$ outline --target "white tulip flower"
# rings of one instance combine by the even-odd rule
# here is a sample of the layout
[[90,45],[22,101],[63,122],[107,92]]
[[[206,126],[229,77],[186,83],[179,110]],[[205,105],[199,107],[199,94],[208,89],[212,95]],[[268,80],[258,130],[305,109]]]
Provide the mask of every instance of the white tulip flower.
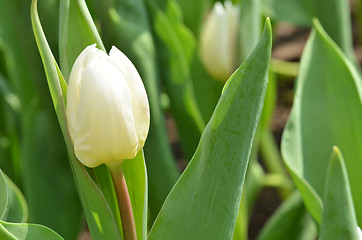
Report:
[[219,80],[225,82],[235,69],[236,60],[238,24],[239,16],[239,9],[237,6],[233,6],[230,1],[225,1],[225,7],[219,2],[215,3],[212,10],[207,17],[205,21],[201,32],[200,41],[201,59],[206,69],[210,75]]
[[360,239],[361,240],[362,240],[362,232],[360,228],[358,226],[357,228],[358,235]]
[[89,167],[95,167],[102,164],[111,165],[121,162],[126,159],[130,159],[134,158],[144,145],[148,133],[150,120],[149,105],[146,92],[140,76],[132,63],[123,53],[113,46],[109,55],[102,51],[96,48],[95,44],[88,47],[79,55],[74,64],[70,75],[67,96],[67,106],[66,111],[68,122],[68,128],[74,147],[75,154],[80,161],[85,165]]

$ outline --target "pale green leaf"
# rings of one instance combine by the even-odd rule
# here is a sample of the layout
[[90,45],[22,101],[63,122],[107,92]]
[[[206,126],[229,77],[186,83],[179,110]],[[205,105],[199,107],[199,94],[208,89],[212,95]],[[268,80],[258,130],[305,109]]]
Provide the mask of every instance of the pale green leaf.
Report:
[[3,173],[7,186],[8,203],[8,207],[6,215],[6,219],[1,219],[10,222],[17,222],[19,223],[26,222],[28,218],[28,208],[27,204],[23,195],[19,189],[9,177],[8,177]]
[[282,137],[282,153],[286,164],[303,198],[307,208],[317,223],[321,224],[322,212],[322,197],[324,192],[325,182],[330,155],[330,149],[335,145],[339,146],[344,155],[358,220],[362,222],[362,189],[360,185],[362,178],[360,171],[362,167],[362,134],[362,107],[361,98],[362,94],[361,79],[351,63],[328,36],[316,20],[313,30],[307,43],[301,61],[299,75],[297,80],[296,93],[291,114]]
[[0,219],[3,220],[6,218],[6,214],[8,206],[8,202],[7,185],[4,177],[2,171],[0,171],[0,207]]

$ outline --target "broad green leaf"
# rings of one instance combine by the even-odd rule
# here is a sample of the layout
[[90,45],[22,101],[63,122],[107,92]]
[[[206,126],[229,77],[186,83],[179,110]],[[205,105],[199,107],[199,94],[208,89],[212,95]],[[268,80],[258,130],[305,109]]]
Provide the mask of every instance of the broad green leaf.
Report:
[[297,80],[296,93],[290,117],[283,134],[282,141],[282,154],[287,167],[300,191],[307,208],[317,223],[321,224],[322,210],[322,203],[321,198],[324,192],[325,182],[330,155],[330,149],[335,145],[339,146],[344,155],[358,220],[362,223],[362,189],[359,184],[362,180],[360,172],[362,168],[362,148],[358,147],[362,145],[362,106],[361,101],[362,91],[361,80],[357,72],[349,61],[323,30],[320,24],[316,20],[313,30],[307,43],[301,61],[299,75]]
[[243,186],[254,134],[258,123],[264,100],[267,83],[267,77],[271,47],[271,28],[269,19],[267,19],[262,37],[254,51],[231,77],[227,86],[223,93],[212,117],[204,131],[197,149],[193,158],[167,198],[149,234],[149,239],[231,239],[233,235]]
[[155,219],[167,195],[178,178],[180,174],[172,155],[167,136],[164,117],[160,103],[160,88],[158,78],[159,73],[157,68],[155,46],[152,38],[150,26],[145,4],[143,0],[119,0],[111,3],[106,1],[95,1],[98,10],[100,8],[100,29],[102,29],[102,37],[107,47],[114,45],[127,55],[139,72],[144,83],[149,100],[150,108],[150,129],[144,149],[147,167],[149,190],[149,215],[151,223]]
[[296,191],[283,203],[266,223],[261,232],[258,236],[256,240],[277,240],[282,239],[305,240],[312,240],[316,239],[317,230],[304,205],[300,194]]
[[62,72],[66,80],[68,80],[69,74],[76,59],[86,46],[96,43],[97,47],[105,51],[104,47],[88,9],[84,0],[61,0],[60,7],[60,16],[59,25],[60,29],[59,40],[60,60]]
[[167,48],[167,54],[163,55],[162,69],[165,76],[165,85],[169,94],[171,102],[171,111],[177,125],[181,146],[185,155],[186,159],[190,160],[197,146],[198,141],[205,126],[204,120],[202,118],[195,96],[190,70],[190,65],[195,47],[196,42],[190,30],[185,27],[182,22],[182,13],[175,1],[170,0],[164,12],[157,7],[154,7],[154,25],[155,31]]
[[0,171],[0,207],[0,218],[2,221],[5,217],[6,219],[6,214],[8,206],[8,202],[7,185],[4,177],[2,171]]
[[148,197],[147,174],[145,162],[143,155],[143,151],[140,151],[134,159],[126,160],[123,164],[123,170],[126,180],[132,206],[135,222],[137,234],[137,239],[142,240],[146,240],[147,236],[147,223]]
[[342,154],[338,148],[339,147],[333,147],[333,152],[329,164],[324,194],[323,197],[323,206],[324,204],[320,236],[320,240],[326,240],[330,239],[341,240],[345,239],[356,240],[360,239],[357,232],[357,223],[348,177]]
[[2,220],[10,222],[15,222],[19,223],[26,222],[28,219],[28,208],[27,204],[23,195],[19,189],[9,177],[4,174],[3,174],[7,185],[8,207],[6,215],[6,219],[2,219]]
[[9,223],[1,221],[0,222],[0,238],[4,240],[63,240],[63,238],[55,232],[52,230],[48,228],[41,225],[34,224],[18,223]]
[[43,63],[47,77],[49,87],[53,102],[68,150],[70,162],[80,198],[83,206],[90,231],[92,235],[93,239],[121,239],[120,233],[118,229],[116,221],[101,191],[91,178],[83,165],[75,157],[69,134],[67,130],[64,101],[63,97],[66,96],[65,88],[65,84],[60,82],[64,81],[60,73],[51,51],[48,45],[39,20],[36,5],[37,1],[33,0],[31,7],[31,14],[34,34],[37,41],[38,47]]
[[350,60],[354,61],[355,57],[354,57],[352,41],[352,31],[350,17],[350,12],[349,1],[343,0],[317,0],[319,1],[311,0],[263,0],[266,7],[266,14],[274,19],[282,21],[287,21],[298,25],[307,26],[312,26],[313,18],[318,18],[327,33],[342,50]]

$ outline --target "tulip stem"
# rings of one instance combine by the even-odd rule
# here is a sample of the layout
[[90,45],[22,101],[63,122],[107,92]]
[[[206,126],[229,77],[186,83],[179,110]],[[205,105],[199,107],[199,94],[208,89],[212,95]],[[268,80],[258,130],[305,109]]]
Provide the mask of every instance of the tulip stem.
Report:
[[125,240],[137,240],[137,236],[136,231],[134,218],[128,190],[125,178],[123,172],[122,168],[122,164],[118,164],[116,165],[108,166],[111,174],[117,197],[121,218],[124,237]]

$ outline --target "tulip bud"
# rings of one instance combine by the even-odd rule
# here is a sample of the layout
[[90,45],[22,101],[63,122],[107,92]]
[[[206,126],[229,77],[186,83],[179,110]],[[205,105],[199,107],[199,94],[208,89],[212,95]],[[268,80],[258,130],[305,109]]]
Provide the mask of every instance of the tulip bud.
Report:
[[207,17],[202,28],[200,39],[201,55],[201,59],[206,69],[212,77],[225,82],[235,69],[236,61],[236,47],[238,27],[239,12],[239,8],[232,5],[231,1],[225,1],[225,8],[220,2],[216,2],[212,10]]
[[111,165],[127,159],[133,159],[144,145],[148,133],[150,117],[149,114],[149,106],[146,92],[140,76],[132,63],[123,53],[113,46],[108,56],[106,53],[96,48],[95,44],[86,48],[78,57],[74,64],[70,75],[67,96],[67,107],[66,111],[68,122],[68,128],[74,147],[75,154],[80,161],[85,165],[89,167],[95,167],[101,164]]

